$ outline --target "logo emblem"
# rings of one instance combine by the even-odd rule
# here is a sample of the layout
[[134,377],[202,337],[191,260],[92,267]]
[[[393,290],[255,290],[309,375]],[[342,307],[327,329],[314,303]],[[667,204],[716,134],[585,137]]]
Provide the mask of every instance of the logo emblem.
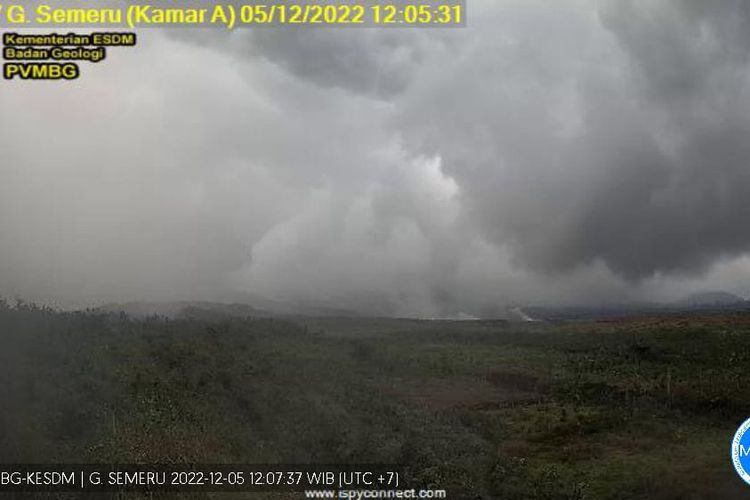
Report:
[[735,469],[739,475],[746,483],[750,484],[750,418],[739,427],[734,436],[731,448],[731,458]]

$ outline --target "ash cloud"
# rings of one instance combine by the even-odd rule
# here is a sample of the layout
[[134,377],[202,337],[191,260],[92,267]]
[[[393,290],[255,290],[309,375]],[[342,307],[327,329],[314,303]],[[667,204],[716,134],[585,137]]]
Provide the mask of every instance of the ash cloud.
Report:
[[[558,273],[599,261],[623,279],[637,281],[659,274],[702,273],[718,260],[743,254],[750,244],[750,233],[743,228],[749,214],[750,169],[748,165],[747,8],[743,2],[649,4],[621,1],[602,3],[599,9],[561,10],[556,12],[533,2],[505,32],[512,40],[504,52],[492,41],[476,43],[454,67],[457,73],[471,74],[473,78],[425,87],[416,104],[408,103],[402,121],[405,131],[427,147],[444,155],[446,170],[464,190],[466,206],[489,239],[510,246],[516,262],[546,273]],[[429,108],[427,102],[445,100],[459,88],[459,98],[448,108]],[[419,111],[428,109],[427,117],[418,117]],[[528,35],[546,33],[544,39]]]
[[621,0],[519,1],[472,1],[468,29],[316,30],[266,29],[231,33],[143,30],[138,49],[116,51],[102,65],[86,66],[81,82],[44,86],[7,83],[0,94],[1,160],[0,207],[0,294],[80,305],[125,300],[236,300],[256,296],[378,314],[422,316],[493,315],[509,304],[595,302],[673,298],[705,287],[747,294],[750,200],[748,85],[749,7],[740,0],[653,2]]

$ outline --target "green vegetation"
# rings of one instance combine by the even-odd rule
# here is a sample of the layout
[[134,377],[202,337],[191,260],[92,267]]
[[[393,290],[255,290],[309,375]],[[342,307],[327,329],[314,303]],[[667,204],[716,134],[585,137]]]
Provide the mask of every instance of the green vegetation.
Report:
[[750,316],[645,319],[606,323],[510,324],[499,322],[446,322],[342,319],[292,320],[223,317],[131,320],[120,314],[61,313],[29,305],[9,306],[3,302],[0,306],[0,460],[4,462],[321,463],[402,463],[411,486],[447,488],[454,498],[551,499],[665,499],[746,498],[750,492],[732,470],[727,451],[734,430],[750,413],[750,394],[745,371],[750,361]]

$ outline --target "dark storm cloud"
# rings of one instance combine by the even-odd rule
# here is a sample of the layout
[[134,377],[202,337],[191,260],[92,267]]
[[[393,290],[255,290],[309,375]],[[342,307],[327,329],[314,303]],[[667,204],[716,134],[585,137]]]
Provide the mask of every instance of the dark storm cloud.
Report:
[[609,0],[600,5],[600,17],[604,26],[613,32],[622,46],[632,58],[643,84],[646,95],[664,105],[672,103],[678,104],[697,99],[704,99],[711,90],[711,85],[718,83],[725,77],[744,72],[747,61],[750,38],[750,5],[740,0],[725,0],[710,3],[693,0],[683,0],[666,3],[649,5],[643,2],[626,1],[620,2]]
[[622,118],[597,102],[590,103],[588,131],[578,148],[591,151],[592,168],[601,168],[613,173],[590,202],[584,205],[578,226],[580,237],[573,254],[585,262],[599,257],[618,273],[635,279],[658,273],[703,271],[718,259],[743,253],[750,249],[750,232],[745,228],[750,214],[750,125],[748,81],[750,46],[750,9],[747,2],[730,0],[710,3],[693,1],[658,3],[613,1],[605,3],[600,15],[604,25],[613,33],[633,67],[635,113],[647,115],[647,124],[638,121],[623,128],[614,123]]
[[[616,1],[604,3],[597,16],[611,38],[579,26],[570,12],[556,13],[537,5],[537,11],[518,22],[538,33],[556,17],[558,27],[546,34],[548,42],[510,30],[513,45],[508,51],[497,50],[496,40],[485,40],[454,69],[473,76],[473,80],[453,81],[427,90],[416,106],[406,100],[401,124],[414,140],[444,154],[445,169],[465,192],[464,201],[484,232],[499,244],[510,245],[515,261],[544,272],[563,272],[600,261],[624,278],[639,279],[661,274],[702,272],[719,259],[740,255],[750,249],[750,233],[745,227],[750,211],[750,167],[748,163],[749,99],[747,84],[748,10],[745,2],[677,2],[663,3]],[[456,104],[418,116],[430,101],[446,101],[458,88]]]

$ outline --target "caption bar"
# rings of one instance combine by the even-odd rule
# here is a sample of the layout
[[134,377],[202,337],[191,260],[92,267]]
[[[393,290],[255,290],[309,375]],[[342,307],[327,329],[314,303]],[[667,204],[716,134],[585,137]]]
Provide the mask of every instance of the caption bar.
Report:
[[14,465],[2,464],[0,468],[0,492],[135,492],[295,492],[318,488],[345,489],[349,490],[379,488],[396,489],[402,488],[401,477],[398,466],[374,465],[148,465]]

